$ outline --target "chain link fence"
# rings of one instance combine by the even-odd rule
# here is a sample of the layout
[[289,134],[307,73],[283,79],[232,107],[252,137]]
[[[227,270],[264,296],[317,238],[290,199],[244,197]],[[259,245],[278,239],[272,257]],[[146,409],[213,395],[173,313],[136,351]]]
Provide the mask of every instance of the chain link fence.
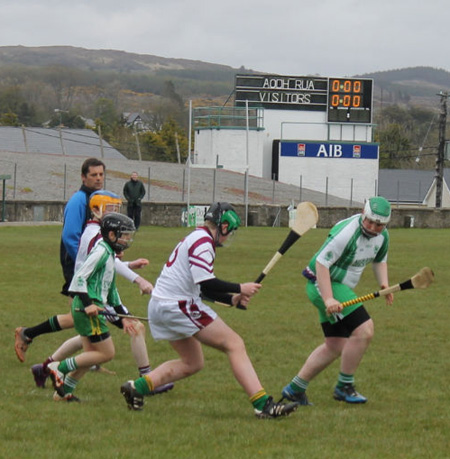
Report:
[[[322,193],[275,181],[251,176],[247,179],[245,174],[218,169],[211,169],[191,167],[181,164],[115,159],[105,159],[106,169],[105,188],[122,196],[124,184],[128,181],[132,172],[137,172],[146,189],[145,202],[183,202],[191,204],[203,204],[215,201],[226,201],[237,204],[245,203],[247,198],[248,204],[272,204],[285,206],[302,201],[311,201],[320,206],[338,206],[351,207],[359,204],[352,201],[350,191],[348,199],[337,198],[328,193]],[[55,201],[67,201],[81,186],[81,166],[85,158],[40,154],[0,152],[0,175],[8,175],[12,177],[6,181],[6,200]],[[332,187],[327,184],[328,189],[332,192]],[[248,190],[245,188],[248,181]]]

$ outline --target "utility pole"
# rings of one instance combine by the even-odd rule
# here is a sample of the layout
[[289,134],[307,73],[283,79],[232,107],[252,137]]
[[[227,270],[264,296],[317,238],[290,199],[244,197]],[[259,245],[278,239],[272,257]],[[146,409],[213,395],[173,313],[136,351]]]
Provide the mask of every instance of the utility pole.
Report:
[[436,191],[435,208],[441,208],[442,206],[443,175],[444,171],[444,158],[446,138],[445,137],[447,114],[447,101],[449,96],[447,92],[442,92],[442,90],[438,95],[441,97],[440,104],[441,107],[439,121],[439,142],[435,168]]
[[104,152],[102,136],[101,126],[99,123],[98,127],[99,143],[100,141],[101,156],[102,160],[104,157]]
[[177,156],[178,164],[181,164],[181,158],[179,145],[178,136],[177,132],[175,132],[175,140],[176,144]]
[[137,150],[138,156],[139,161],[142,161],[140,146],[139,140],[139,136],[137,131],[136,124],[134,124],[134,132],[136,143]]

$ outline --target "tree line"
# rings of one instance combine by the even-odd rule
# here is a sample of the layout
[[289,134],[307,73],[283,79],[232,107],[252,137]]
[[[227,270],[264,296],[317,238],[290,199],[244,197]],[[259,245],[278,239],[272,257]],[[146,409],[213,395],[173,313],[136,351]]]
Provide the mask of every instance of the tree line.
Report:
[[[157,77],[152,85],[156,92],[141,92],[135,91],[120,81],[120,75],[116,77],[111,74],[107,77],[97,72],[89,78],[85,77],[88,72],[65,67],[26,69],[22,67],[0,69],[0,126],[25,126],[29,127],[46,126],[50,127],[85,128],[88,120],[92,120],[89,125],[108,142],[128,158],[137,158],[137,135],[142,159],[164,161],[176,160],[180,150],[182,160],[187,158],[187,124],[188,116],[184,101],[171,80],[160,81]],[[138,131],[127,123],[124,112],[139,112],[145,120],[145,129]]]

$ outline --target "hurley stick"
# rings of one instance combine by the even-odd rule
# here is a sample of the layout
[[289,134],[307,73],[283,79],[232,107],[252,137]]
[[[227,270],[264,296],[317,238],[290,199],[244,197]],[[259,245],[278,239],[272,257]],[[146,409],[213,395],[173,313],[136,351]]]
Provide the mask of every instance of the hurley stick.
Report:
[[341,303],[344,308],[355,304],[360,302],[364,302],[370,300],[393,293],[404,290],[411,289],[422,289],[426,288],[433,282],[434,278],[434,274],[432,270],[428,267],[424,267],[416,274],[409,279],[403,282],[376,292],[370,293],[366,295]]
[[[297,240],[318,223],[318,212],[316,206],[310,202],[302,202],[297,207],[296,212],[296,216],[294,224],[287,236],[278,250],[260,274],[255,281],[255,283],[261,283],[262,281],[274,266]],[[236,308],[245,310],[248,309],[244,306],[238,304]]]
[[[134,319],[143,321],[148,322],[148,317],[142,317],[131,315],[124,314],[112,313],[103,310],[98,312],[98,314],[115,318]],[[77,312],[84,312],[84,310],[80,308],[75,308],[76,313]]]
[[255,281],[256,283],[260,283],[273,267],[294,243],[310,229],[316,225],[318,220],[318,212],[316,206],[310,202],[302,202],[297,206],[295,222],[288,235],[278,250],[263,270]]

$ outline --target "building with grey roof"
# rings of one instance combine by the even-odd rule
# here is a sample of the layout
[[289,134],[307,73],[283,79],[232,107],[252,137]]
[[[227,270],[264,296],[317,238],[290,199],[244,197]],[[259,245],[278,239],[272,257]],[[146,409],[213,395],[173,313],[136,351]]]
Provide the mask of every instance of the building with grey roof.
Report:
[[0,127],[0,150],[21,153],[41,153],[68,156],[95,157],[109,159],[127,159],[121,153],[99,137],[94,131],[87,129],[60,129],[25,127]]
[[[423,205],[429,207],[435,207],[436,191],[435,170],[392,169],[380,169],[379,174],[378,193],[382,196],[394,203],[406,205]],[[450,168],[444,169],[443,186],[442,207],[450,207],[450,192],[449,188],[450,180]]]

